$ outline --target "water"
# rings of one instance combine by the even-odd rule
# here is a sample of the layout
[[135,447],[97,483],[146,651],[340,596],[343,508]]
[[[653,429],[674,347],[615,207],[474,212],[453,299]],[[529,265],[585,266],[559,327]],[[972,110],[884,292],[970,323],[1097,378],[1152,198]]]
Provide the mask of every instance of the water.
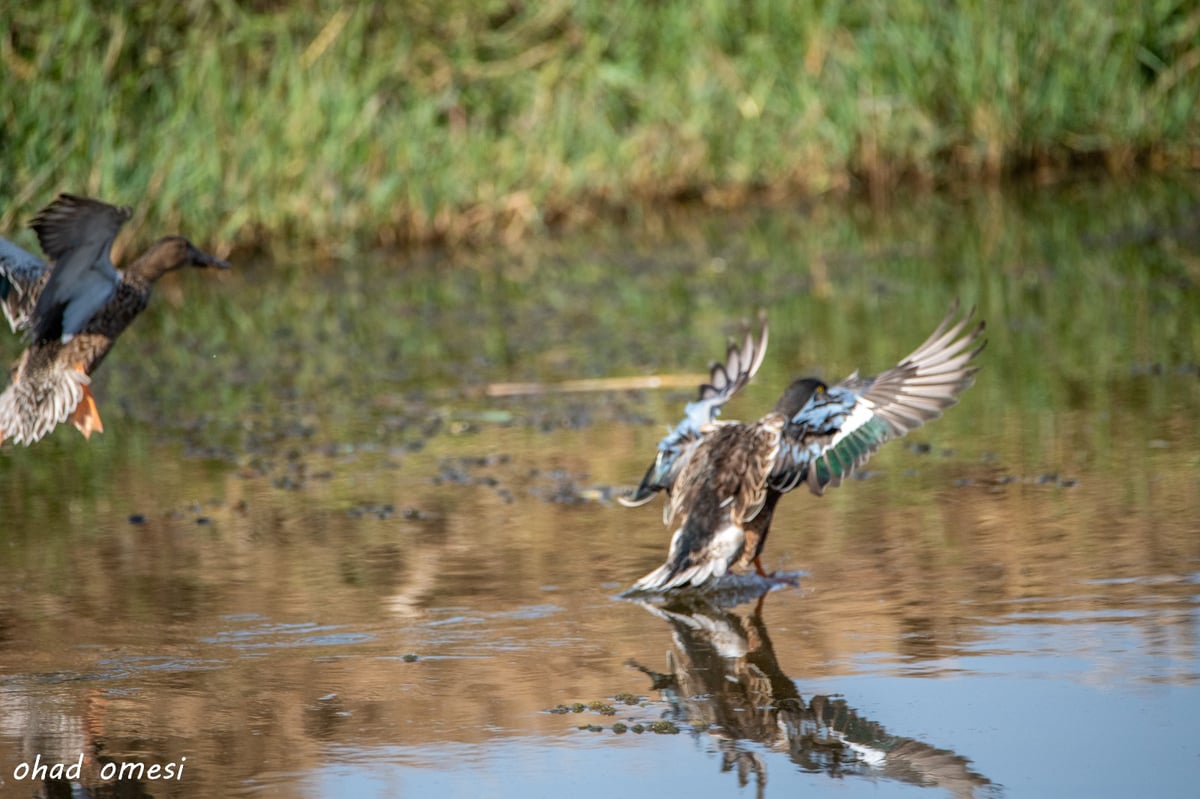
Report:
[[[640,227],[550,241],[518,253],[400,258],[378,253],[336,265],[246,264],[217,280],[167,278],[153,308],[121,341],[95,383],[106,432],[89,443],[65,429],[33,448],[0,453],[0,796],[71,795],[70,781],[30,780],[21,764],[82,762],[77,781],[95,796],[154,796],[671,795],[1190,796],[1200,772],[1195,718],[1200,708],[1198,479],[1200,198],[1191,184],[1149,181],[1119,186],[1093,182],[1000,196],[908,198],[895,209],[828,207],[644,220]],[[733,608],[644,606],[615,596],[663,558],[667,537],[657,505],[628,511],[611,497],[635,483],[690,392],[680,389],[495,396],[503,383],[699,372],[758,306],[771,313],[772,345],[759,378],[727,411],[732,418],[761,414],[792,374],[886,369],[924,337],[956,296],[978,304],[990,330],[978,383],[946,417],[877,455],[865,476],[817,498],[796,493],[780,504],[764,565],[801,574],[800,585]],[[174,765],[174,779],[103,779],[137,765]]]

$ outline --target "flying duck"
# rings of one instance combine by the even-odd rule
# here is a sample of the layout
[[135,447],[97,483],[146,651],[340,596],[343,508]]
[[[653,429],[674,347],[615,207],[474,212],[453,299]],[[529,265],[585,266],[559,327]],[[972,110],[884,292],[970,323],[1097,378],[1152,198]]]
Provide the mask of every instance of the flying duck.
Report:
[[147,305],[153,283],[166,272],[184,266],[230,268],[228,263],[203,252],[182,236],[163,237],[122,271],[115,268],[110,257],[111,246],[120,228],[131,217],[131,209],[71,194],[62,194],[34,217],[31,223],[48,262],[0,237],[0,307],[15,333],[25,332],[29,344],[11,370],[11,383],[0,397],[0,441],[31,445],[68,419],[86,437],[104,430],[90,386],[90,378],[119,335]]

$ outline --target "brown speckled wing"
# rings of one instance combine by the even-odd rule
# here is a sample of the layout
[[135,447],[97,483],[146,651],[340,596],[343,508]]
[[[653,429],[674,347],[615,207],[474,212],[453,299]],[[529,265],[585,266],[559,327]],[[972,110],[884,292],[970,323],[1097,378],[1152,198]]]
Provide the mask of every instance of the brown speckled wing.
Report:
[[69,419],[84,397],[84,388],[90,381],[87,375],[62,363],[57,357],[57,345],[51,341],[47,349],[35,345],[25,352],[18,367],[19,379],[13,381],[0,396],[0,441],[6,440],[16,444],[32,444],[52,431],[59,424]]
[[[716,425],[683,465],[676,483],[676,490],[671,496],[668,524],[672,525],[696,507],[701,493],[715,495],[720,509],[729,508],[733,518],[740,522],[752,519],[761,507],[765,497],[765,482],[778,452],[782,417],[771,416],[756,424],[729,423]],[[704,520],[707,527],[714,520]]]

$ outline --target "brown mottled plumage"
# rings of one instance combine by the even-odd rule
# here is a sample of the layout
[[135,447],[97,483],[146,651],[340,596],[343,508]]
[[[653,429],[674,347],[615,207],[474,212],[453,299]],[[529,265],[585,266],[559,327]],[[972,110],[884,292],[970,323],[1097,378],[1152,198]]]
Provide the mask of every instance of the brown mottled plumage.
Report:
[[31,445],[68,418],[86,437],[103,430],[89,381],[117,338],[147,305],[153,283],[166,272],[186,265],[228,268],[229,264],[200,251],[182,236],[169,236],[158,241],[121,273],[109,262],[110,245],[130,212],[95,200],[63,194],[37,216],[32,225],[46,254],[55,260],[52,268],[12,243],[0,239],[0,301],[14,331],[29,330],[31,342],[13,369],[11,386],[0,396],[0,440]]
[[782,431],[787,418],[775,412],[751,425],[734,422],[713,422],[701,444],[710,457],[686,457],[675,480],[676,489],[670,493],[666,515],[666,524],[676,531],[671,543],[672,557],[661,567],[645,577],[639,584],[654,585],[685,573],[691,583],[699,585],[724,573],[727,563],[749,550],[744,543],[749,537],[745,521],[757,519],[768,499],[767,480],[779,451]]
[[713,372],[729,379],[718,381],[726,390],[702,385],[698,400],[688,405],[684,420],[659,444],[658,453],[638,488],[622,503],[636,507],[663,490],[669,497],[664,519],[673,531],[666,562],[634,583],[634,591],[662,591],[688,586],[701,587],[722,576],[732,567],[752,567],[762,576],[760,559],[778,499],[802,483],[819,496],[827,487],[839,485],[886,442],[899,437],[938,417],[971,385],[978,367],[972,363],[982,349],[983,323],[971,326],[972,312],[959,320],[957,304],[924,343],[896,366],[873,377],[862,377],[856,372],[832,386],[811,377],[793,380],[770,413],[753,423],[717,421],[721,406],[754,375],[765,353],[766,323],[758,344],[748,337],[743,347],[729,347],[726,365],[715,366]]

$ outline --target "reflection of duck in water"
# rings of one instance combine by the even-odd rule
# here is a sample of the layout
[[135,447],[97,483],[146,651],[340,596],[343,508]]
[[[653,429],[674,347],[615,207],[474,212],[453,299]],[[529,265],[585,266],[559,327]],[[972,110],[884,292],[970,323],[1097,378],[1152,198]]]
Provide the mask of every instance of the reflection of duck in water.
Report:
[[758,746],[785,753],[800,769],[837,776],[856,775],[888,778],[919,786],[941,788],[960,798],[998,794],[997,786],[971,769],[969,760],[953,752],[912,739],[891,735],[879,724],[862,717],[842,699],[816,695],[806,702],[778,663],[758,605],[750,616],[741,616],[692,596],[686,602],[663,606],[641,603],[648,611],[670,623],[675,647],[667,656],[668,673],[658,673],[636,663],[630,664],[647,674],[672,705],[679,720],[715,736],[723,756],[722,770],[736,770],[743,785],[754,775],[761,795],[766,781],[766,767]]
[[972,382],[976,367],[969,365],[984,345],[978,342],[985,324],[967,328],[971,314],[956,322],[957,304],[930,337],[899,365],[874,377],[860,377],[857,371],[833,386],[812,378],[799,378],[790,384],[772,411],[754,424],[716,421],[723,405],[754,376],[763,360],[767,343],[766,317],[758,342],[748,333],[741,347],[729,345],[725,364],[713,364],[710,384],[701,385],[698,400],[688,404],[683,421],[659,444],[657,457],[633,495],[620,501],[629,506],[644,504],[661,490],[669,493],[663,521],[674,529],[666,562],[634,584],[634,591],[659,591],[691,585],[699,587],[726,574],[732,566],[752,567],[765,577],[760,560],[778,498],[804,482],[818,496],[829,486],[837,486],[886,442],[903,435],[940,416]]

